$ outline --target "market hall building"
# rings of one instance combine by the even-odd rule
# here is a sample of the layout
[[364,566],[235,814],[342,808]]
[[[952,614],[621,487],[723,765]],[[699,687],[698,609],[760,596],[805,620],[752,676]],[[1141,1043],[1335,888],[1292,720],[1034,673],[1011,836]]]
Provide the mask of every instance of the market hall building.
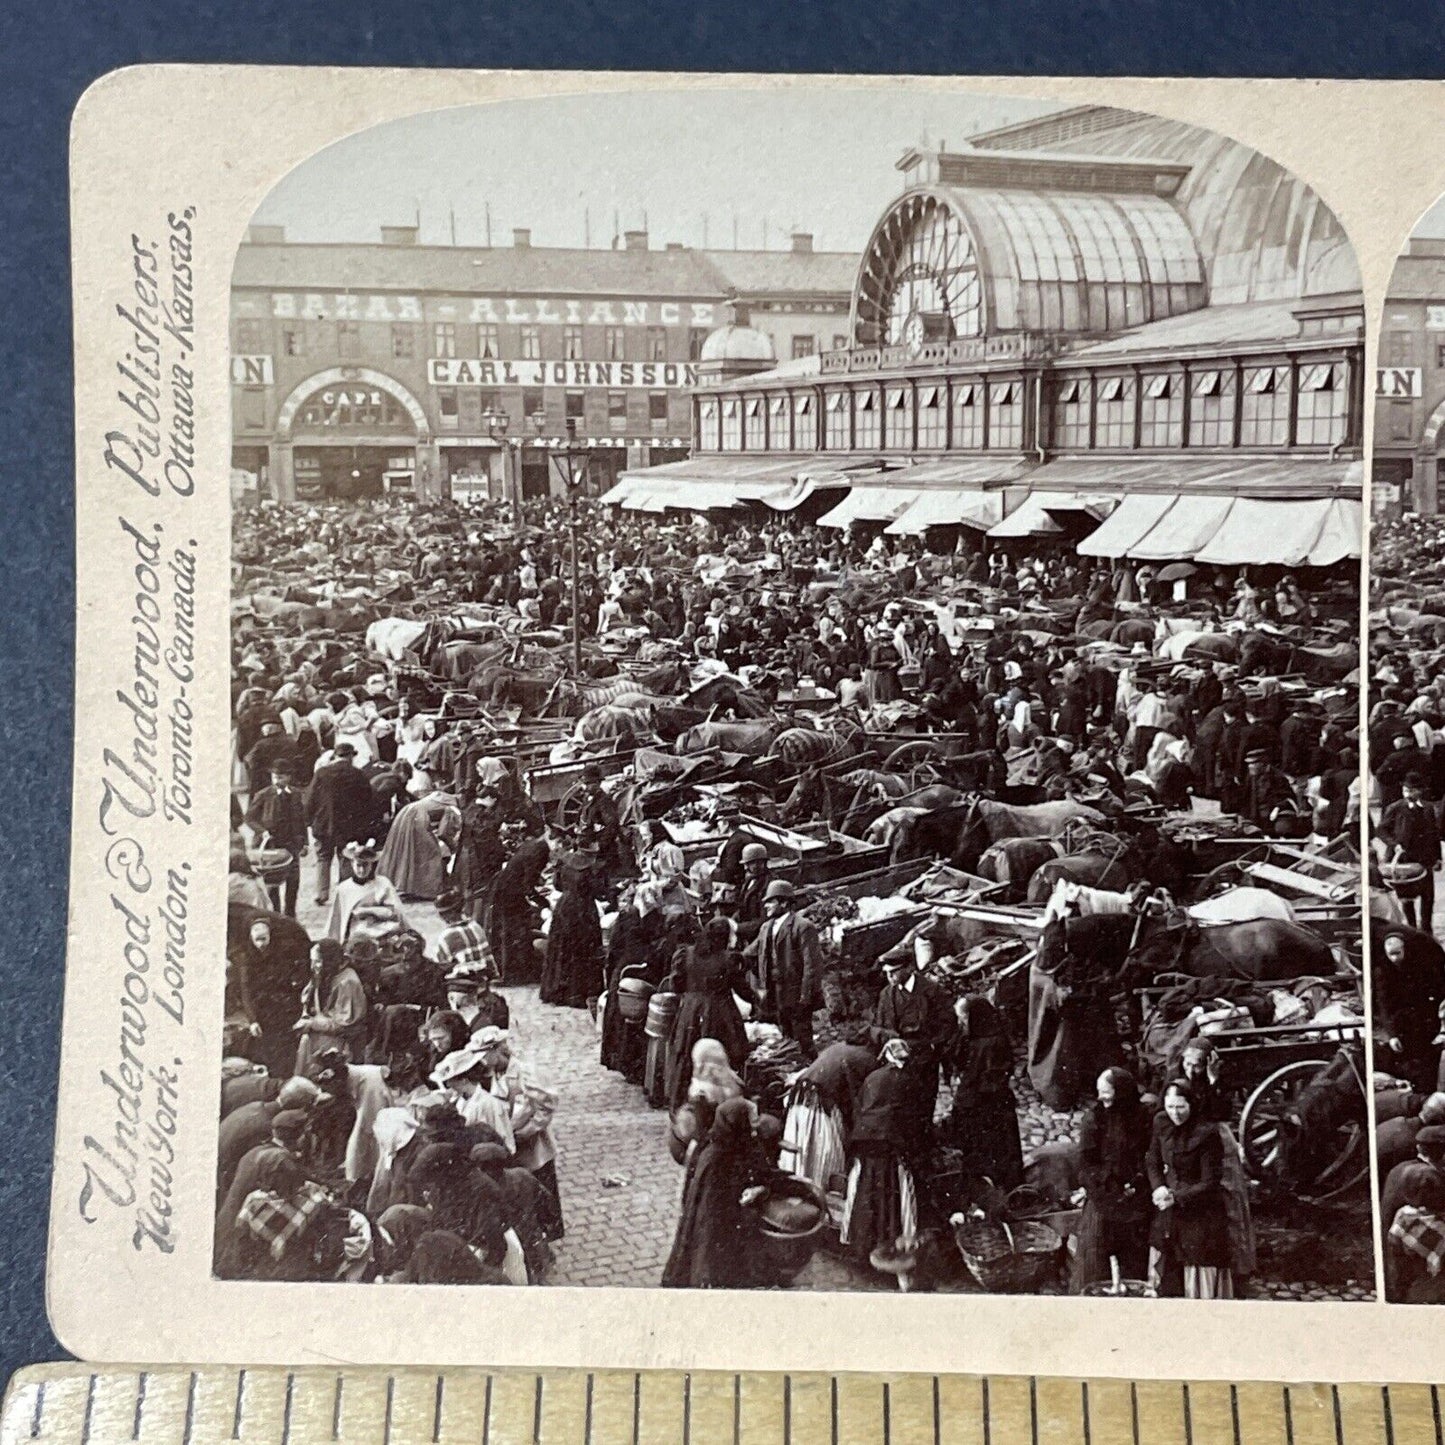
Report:
[[645,231],[627,231],[610,249],[534,246],[529,230],[516,230],[508,247],[422,246],[416,227],[382,227],[380,244],[308,244],[288,241],[281,227],[253,225],[235,260],[231,296],[233,491],[292,499],[369,496],[394,488],[432,496],[473,493],[543,495],[561,486],[548,454],[571,436],[588,449],[591,489],[610,487],[621,470],[686,457],[691,445],[691,394],[703,345],[730,301],[748,306],[780,355],[802,357],[845,344],[855,255],[815,250],[811,233],[797,231],[782,250],[702,251],[674,244],[654,248]]
[[813,358],[776,360],[756,328],[737,323],[708,338],[693,399],[694,454],[687,461],[623,476],[606,500],[648,512],[674,507],[800,506],[824,524],[878,523],[894,534],[961,525],[996,538],[1053,537],[1094,555],[1325,566],[1361,554],[1364,315],[1356,257],[1336,217],[1307,186],[1269,159],[1224,137],[1169,120],[1103,107],[1081,107],[975,137],[962,149],[909,150],[899,162],[905,189],[883,212],[855,270],[848,344]]
[[1388,287],[1378,350],[1371,483],[1371,506],[1384,516],[1409,511],[1430,515],[1439,512],[1445,460],[1445,238],[1413,237],[1395,264]]

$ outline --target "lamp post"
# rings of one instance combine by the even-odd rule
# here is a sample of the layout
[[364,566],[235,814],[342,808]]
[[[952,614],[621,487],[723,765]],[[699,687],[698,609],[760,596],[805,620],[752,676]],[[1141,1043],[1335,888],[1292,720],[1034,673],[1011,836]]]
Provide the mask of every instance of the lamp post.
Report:
[[500,446],[503,461],[502,478],[504,495],[515,508],[516,502],[513,483],[511,449],[507,434],[511,419],[505,410],[495,410],[489,407],[484,412],[481,419],[490,438]]
[[582,673],[579,593],[580,561],[577,533],[577,499],[587,480],[590,450],[576,439],[576,419],[567,419],[566,424],[566,441],[552,453],[564,485],[568,505],[571,558],[571,574],[570,579],[572,655],[574,676],[580,677]]

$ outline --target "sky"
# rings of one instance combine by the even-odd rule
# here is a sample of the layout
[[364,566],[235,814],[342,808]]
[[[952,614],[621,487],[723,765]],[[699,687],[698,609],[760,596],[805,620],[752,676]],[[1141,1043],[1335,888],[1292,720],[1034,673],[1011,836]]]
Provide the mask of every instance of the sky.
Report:
[[280,181],[255,214],[256,222],[285,225],[289,241],[377,241],[381,225],[421,224],[421,242],[445,245],[453,238],[461,245],[486,245],[489,206],[492,244],[510,245],[513,227],[529,227],[535,245],[582,246],[609,246],[615,221],[620,230],[648,228],[654,248],[671,241],[700,246],[733,246],[759,248],[785,249],[792,229],[812,231],[817,250],[861,250],[886,202],[903,188],[894,164],[907,147],[926,141],[960,143],[967,135],[1060,108],[1058,102],[971,95],[948,86],[935,95],[909,90],[673,92],[545,98],[431,112],[374,127],[324,149]]

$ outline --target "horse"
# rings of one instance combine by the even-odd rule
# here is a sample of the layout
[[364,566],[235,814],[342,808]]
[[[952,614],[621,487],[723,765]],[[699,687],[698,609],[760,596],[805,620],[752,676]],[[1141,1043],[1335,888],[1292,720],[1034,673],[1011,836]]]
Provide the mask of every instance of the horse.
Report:
[[1337,972],[1337,963],[1329,946],[1319,935],[1297,924],[1274,918],[1202,926],[1180,910],[1163,917],[1140,919],[1134,943],[1118,972],[1118,982],[1125,990],[1145,986],[1164,973],[1176,973],[1195,978],[1224,977],[1256,982],[1288,981],[1306,976],[1331,977]]
[[650,743],[654,738],[650,706],[627,706],[620,704],[604,704],[585,713],[577,720],[573,733],[573,740],[581,744],[608,739]]
[[1067,882],[1091,889],[1117,892],[1137,879],[1137,872],[1133,864],[1132,849],[1122,849],[1117,853],[1084,852],[1046,859],[1033,872],[1027,882],[1026,901],[1032,904],[1048,902],[1059,882]]
[[1003,902],[1020,902],[1028,891],[1031,897],[1033,881],[1041,868],[1060,861],[1058,844],[1047,838],[1017,838],[1003,840],[992,845],[981,854],[974,872],[977,876],[1002,886],[1002,890],[998,896]]
[[974,795],[963,807],[959,829],[951,850],[953,865],[967,872],[975,872],[979,857],[991,845],[1006,838],[1056,838],[1070,825],[1079,822],[1102,826],[1105,815],[1096,809],[1069,799],[1030,805],[1013,805]]
[[867,739],[861,728],[847,722],[837,722],[815,728],[787,727],[773,739],[769,754],[795,767],[802,767],[814,763],[826,764],[859,755],[867,750]]

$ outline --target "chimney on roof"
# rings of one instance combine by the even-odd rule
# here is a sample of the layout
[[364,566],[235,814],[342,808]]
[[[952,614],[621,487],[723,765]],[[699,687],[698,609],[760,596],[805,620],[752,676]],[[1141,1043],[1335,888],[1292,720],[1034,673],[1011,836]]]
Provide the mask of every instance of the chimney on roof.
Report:
[[814,238],[812,232],[794,231],[791,235],[791,249],[794,254],[812,254],[814,247]]
[[648,232],[644,229],[638,230],[629,230],[624,233],[624,248],[629,251],[634,250],[646,251],[649,247]]
[[531,232],[529,228],[513,228],[513,246],[517,249],[527,249],[531,247]]
[[680,251],[685,249],[683,243],[672,241],[666,243],[666,250],[671,251]]
[[391,246],[413,246],[417,244],[419,227],[414,225],[392,226],[382,225],[381,230],[381,244]]
[[268,244],[284,244],[286,239],[284,225],[261,224],[253,223],[248,227],[247,236],[247,242],[251,244],[263,245]]

